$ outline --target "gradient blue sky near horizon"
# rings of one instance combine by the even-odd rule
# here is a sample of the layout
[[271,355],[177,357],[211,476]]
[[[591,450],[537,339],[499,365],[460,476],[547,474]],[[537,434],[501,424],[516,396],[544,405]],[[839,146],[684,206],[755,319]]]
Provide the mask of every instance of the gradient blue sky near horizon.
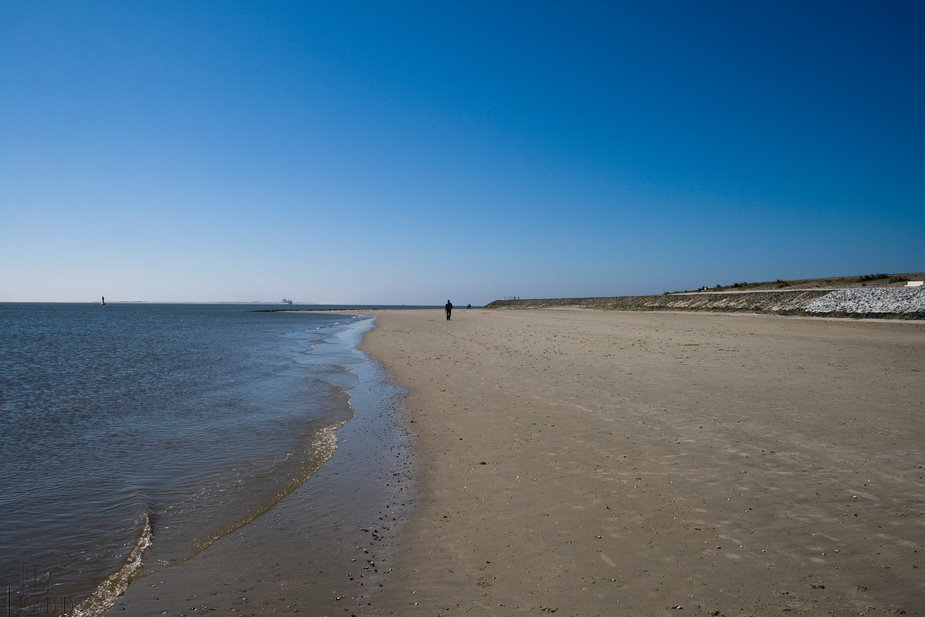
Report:
[[652,2],[22,2],[0,2],[0,301],[223,301],[273,301],[283,297],[315,303],[481,304],[498,298],[633,295],[750,281],[925,270],[925,2],[656,1]]

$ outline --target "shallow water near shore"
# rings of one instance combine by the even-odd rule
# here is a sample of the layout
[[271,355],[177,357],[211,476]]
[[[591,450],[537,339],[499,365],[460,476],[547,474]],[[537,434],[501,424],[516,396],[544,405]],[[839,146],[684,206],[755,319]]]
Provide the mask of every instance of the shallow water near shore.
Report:
[[45,614],[97,614],[110,605],[131,579],[185,562],[222,537],[258,517],[310,477],[334,453],[336,429],[353,417],[350,391],[360,380],[355,369],[367,359],[355,347],[372,322],[368,317],[338,314],[265,312],[248,305],[49,304],[0,304],[0,449],[0,543],[4,548],[0,569],[8,614],[24,614],[40,605]]

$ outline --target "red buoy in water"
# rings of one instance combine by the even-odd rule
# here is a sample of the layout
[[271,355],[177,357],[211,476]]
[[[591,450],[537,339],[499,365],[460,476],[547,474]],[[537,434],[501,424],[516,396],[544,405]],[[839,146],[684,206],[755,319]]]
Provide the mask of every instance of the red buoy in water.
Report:
[[105,298],[104,295],[101,299],[101,306],[105,306]]

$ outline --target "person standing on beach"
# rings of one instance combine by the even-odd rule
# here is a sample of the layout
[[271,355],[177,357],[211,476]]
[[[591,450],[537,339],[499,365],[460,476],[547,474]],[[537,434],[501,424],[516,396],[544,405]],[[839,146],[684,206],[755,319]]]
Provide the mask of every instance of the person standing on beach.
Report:
[[446,305],[445,304],[446,319],[449,320],[451,319],[451,313],[453,306],[449,299],[448,298]]

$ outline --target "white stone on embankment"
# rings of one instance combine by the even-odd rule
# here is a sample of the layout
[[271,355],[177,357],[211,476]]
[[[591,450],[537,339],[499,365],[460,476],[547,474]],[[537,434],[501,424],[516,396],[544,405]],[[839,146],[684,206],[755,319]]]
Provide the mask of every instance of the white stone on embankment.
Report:
[[840,312],[857,314],[910,313],[925,312],[925,288],[862,288],[860,289],[842,289],[834,291],[812,301],[805,306],[804,311],[812,313],[823,313]]

